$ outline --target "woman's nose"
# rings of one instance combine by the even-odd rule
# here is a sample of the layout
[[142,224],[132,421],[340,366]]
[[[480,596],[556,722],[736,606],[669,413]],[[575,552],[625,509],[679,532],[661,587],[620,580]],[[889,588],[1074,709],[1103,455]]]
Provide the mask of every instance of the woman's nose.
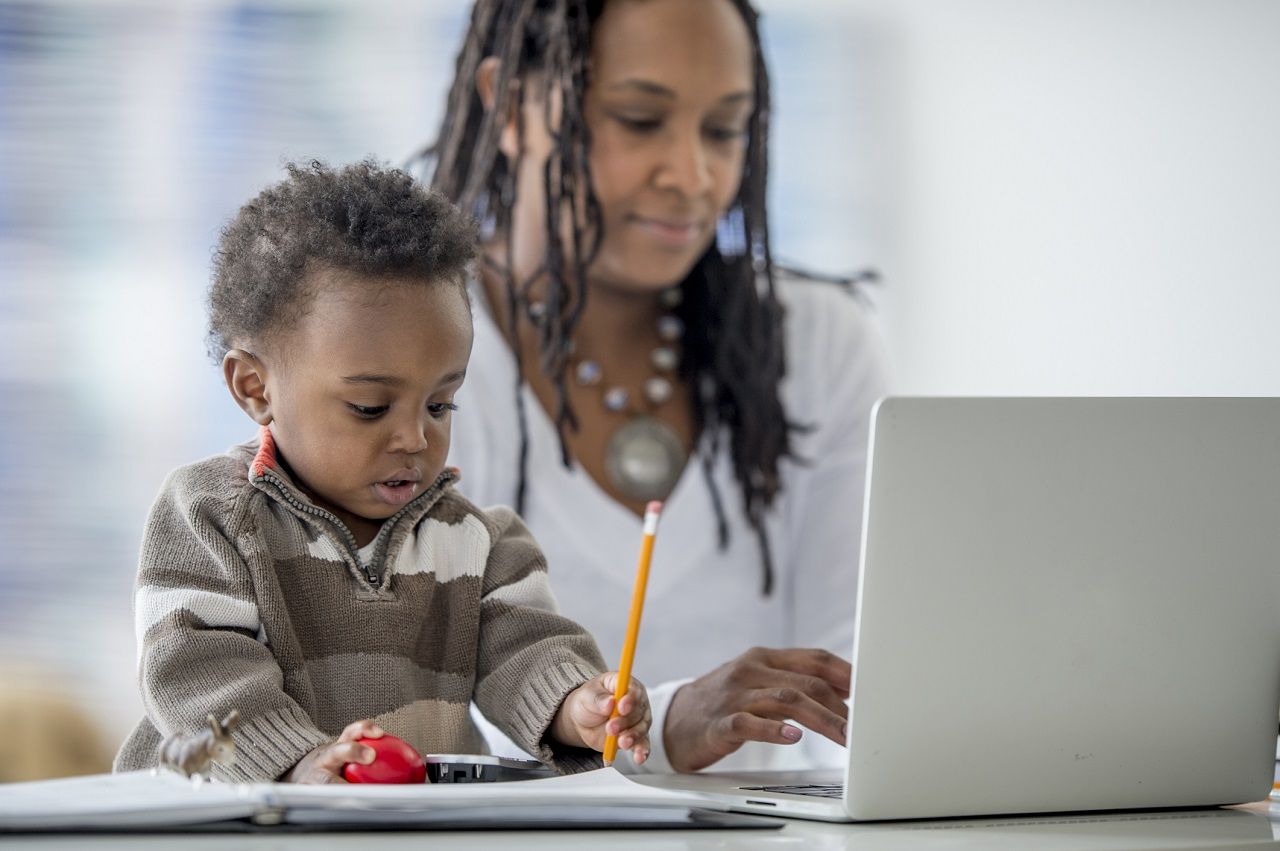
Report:
[[676,189],[686,196],[694,197],[707,191],[711,187],[712,179],[706,148],[700,132],[682,129],[672,133],[664,154],[664,160],[658,174],[659,187]]

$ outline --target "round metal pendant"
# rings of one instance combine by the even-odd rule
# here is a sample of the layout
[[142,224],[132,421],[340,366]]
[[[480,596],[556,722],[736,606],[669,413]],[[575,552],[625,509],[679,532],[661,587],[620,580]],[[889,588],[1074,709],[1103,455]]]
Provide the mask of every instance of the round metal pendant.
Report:
[[650,416],[639,416],[630,420],[614,433],[607,446],[605,456],[605,471],[612,485],[627,498],[638,500],[666,499],[681,475],[687,459],[687,454],[676,432],[662,421]]

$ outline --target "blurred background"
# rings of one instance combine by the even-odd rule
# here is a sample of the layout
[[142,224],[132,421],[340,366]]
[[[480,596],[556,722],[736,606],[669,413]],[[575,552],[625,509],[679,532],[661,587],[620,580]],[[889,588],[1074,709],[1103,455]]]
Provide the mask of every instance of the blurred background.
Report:
[[[1280,371],[1280,2],[1246,0],[760,0],[776,101],[771,208],[778,256],[832,274],[874,265],[885,278],[871,293],[901,393],[1279,395]],[[151,500],[169,469],[216,452],[253,434],[203,352],[203,296],[212,246],[224,221],[294,158],[405,160],[434,135],[467,10],[464,0],[345,0],[0,2],[0,729],[44,729],[40,735],[0,737],[0,781],[101,770],[141,711],[135,684],[130,595],[140,533]]]

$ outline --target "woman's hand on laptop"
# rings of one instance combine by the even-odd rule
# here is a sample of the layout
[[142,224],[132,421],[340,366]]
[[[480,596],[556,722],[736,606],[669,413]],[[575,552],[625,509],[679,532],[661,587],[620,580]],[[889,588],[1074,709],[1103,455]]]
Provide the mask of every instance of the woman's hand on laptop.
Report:
[[751,740],[790,745],[800,740],[803,731],[786,721],[795,721],[844,746],[848,708],[846,704],[852,671],[849,663],[826,651],[815,649],[785,649],[753,648],[709,673],[681,687],[672,698],[662,734],[667,757],[675,770],[689,773],[710,766]]

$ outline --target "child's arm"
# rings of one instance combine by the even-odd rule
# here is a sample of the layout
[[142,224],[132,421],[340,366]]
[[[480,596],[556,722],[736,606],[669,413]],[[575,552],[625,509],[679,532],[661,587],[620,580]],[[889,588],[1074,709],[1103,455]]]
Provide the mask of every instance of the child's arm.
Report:
[[547,580],[545,559],[524,524],[510,509],[496,508],[484,513],[491,540],[482,583],[475,700],[483,713],[527,752],[565,773],[600,767],[600,753],[587,749],[584,737],[567,734],[567,740],[560,740],[550,728],[566,697],[607,669],[593,638],[579,625],[559,614]]
[[[234,734],[237,754],[230,769],[215,765],[215,776],[234,781],[271,781],[282,775],[313,749],[332,740],[283,689],[284,675],[270,648],[259,637],[261,627],[255,583],[235,543],[244,530],[245,498],[219,493],[204,465],[180,470],[171,476],[152,510],[145,530],[135,596],[135,623],[140,646],[139,673],[147,716],[161,736],[198,729],[211,711],[219,717],[235,707],[244,719]],[[132,754],[127,762],[144,764],[155,755]]]
[[602,751],[607,735],[615,735],[620,750],[631,750],[635,764],[644,764],[649,752],[649,731],[653,720],[646,689],[632,677],[627,693],[618,702],[619,717],[611,720],[618,677],[617,671],[600,675],[580,686],[567,696],[556,714],[548,733],[551,738],[564,744]]

